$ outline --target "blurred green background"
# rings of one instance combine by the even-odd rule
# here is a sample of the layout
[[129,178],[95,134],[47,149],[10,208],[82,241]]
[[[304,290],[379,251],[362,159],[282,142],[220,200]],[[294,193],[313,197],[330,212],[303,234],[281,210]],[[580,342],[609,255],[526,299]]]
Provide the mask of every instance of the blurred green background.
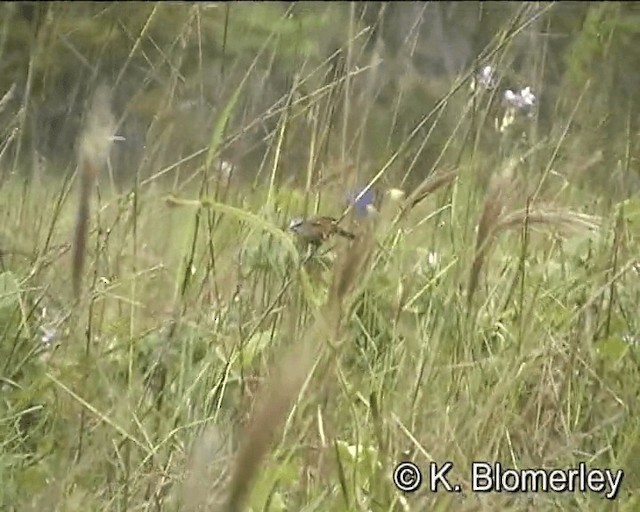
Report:
[[[449,92],[456,80],[475,66],[497,61],[481,58],[499,48],[500,89],[531,86],[540,101],[536,126],[541,138],[551,133],[559,120],[574,116],[570,132],[579,132],[579,143],[570,136],[562,152],[584,154],[584,148],[601,143],[604,161],[600,171],[586,176],[595,185],[609,182],[624,154],[638,152],[638,137],[626,138],[625,133],[638,133],[638,89],[640,85],[640,13],[636,2],[573,2],[521,4],[517,2],[405,3],[217,3],[19,3],[0,4],[0,92],[16,88],[0,112],[1,163],[19,159],[23,173],[49,162],[48,169],[61,171],[75,159],[74,148],[87,100],[99,83],[112,87],[118,134],[127,138],[112,151],[113,173],[124,182],[135,172],[147,173],[177,162],[206,146],[214,121],[247,74],[223,144],[222,157],[236,165],[245,179],[253,181],[276,134],[282,108],[288,105],[290,125],[281,156],[281,175],[294,176],[306,167],[311,126],[310,105],[323,122],[341,123],[345,105],[339,87],[328,87],[336,78],[349,73],[349,122],[320,141],[320,164],[348,155],[358,168],[376,167],[393,153],[415,127]],[[400,156],[399,167],[406,171],[407,162],[413,162],[412,178],[424,177],[460,118],[469,91],[466,86],[447,100],[444,111],[427,123]],[[490,118],[481,143],[474,148],[492,155],[497,145]],[[462,137],[448,149],[456,160],[463,144]],[[513,27],[525,22],[516,37],[505,38]],[[429,133],[429,142],[421,148],[420,139]],[[627,182],[619,184],[619,193],[628,190]]]

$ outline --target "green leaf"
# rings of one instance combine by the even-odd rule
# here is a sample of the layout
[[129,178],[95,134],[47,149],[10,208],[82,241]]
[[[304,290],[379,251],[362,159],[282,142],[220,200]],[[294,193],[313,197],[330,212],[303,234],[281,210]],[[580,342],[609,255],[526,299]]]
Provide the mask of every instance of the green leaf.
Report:
[[352,465],[354,465],[366,475],[370,475],[378,464],[378,453],[375,447],[359,445],[350,445],[343,441],[339,440],[336,443],[338,454],[342,460]]
[[268,511],[284,511],[289,509],[284,498],[281,493],[276,490],[277,485],[283,488],[290,488],[295,486],[298,480],[299,472],[299,464],[294,460],[289,459],[280,463],[275,467],[266,467],[264,471],[259,476],[254,486],[251,496],[251,504],[253,510],[267,510],[266,505],[269,501]]
[[624,201],[618,205],[618,210],[622,208],[623,210],[624,218],[627,223],[627,227],[631,235],[636,237],[640,235],[640,200],[636,199],[629,199]]
[[47,468],[41,465],[35,465],[21,471],[18,475],[19,484],[23,492],[35,495],[43,491],[46,487]]
[[623,358],[629,349],[629,343],[624,341],[620,336],[610,336],[610,337],[600,341],[596,345],[596,349],[599,355],[611,361],[617,361]]
[[241,356],[238,356],[239,363],[243,369],[251,366],[255,360],[270,344],[271,340],[273,337],[272,333],[269,329],[268,331],[256,332],[242,347]]

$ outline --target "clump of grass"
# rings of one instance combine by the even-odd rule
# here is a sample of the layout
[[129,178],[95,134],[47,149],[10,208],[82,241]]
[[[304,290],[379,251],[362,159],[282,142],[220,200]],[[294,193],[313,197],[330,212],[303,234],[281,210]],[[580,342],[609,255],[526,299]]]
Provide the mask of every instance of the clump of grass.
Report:
[[[322,341],[323,333],[329,333],[329,343],[339,338],[340,323],[345,310],[345,302],[363,275],[370,251],[371,245],[366,246],[366,240],[360,239],[354,243],[357,247],[341,251],[334,267],[332,284],[326,302],[316,313],[317,317],[315,323],[298,339],[292,339],[285,355],[275,364],[270,377],[263,385],[255,400],[255,409],[249,420],[241,441],[241,445],[235,458],[228,486],[226,504],[222,510],[226,512],[240,512],[249,495],[252,485],[273,441],[301,390],[304,383],[321,357],[323,345]],[[324,373],[332,371],[332,363],[323,367]]]
[[596,216],[577,212],[570,209],[547,204],[540,201],[536,204],[528,203],[526,208],[516,209],[509,209],[516,203],[521,192],[521,179],[515,177],[515,171],[520,159],[510,158],[500,173],[492,175],[490,180],[477,226],[475,250],[470,270],[467,288],[467,301],[470,306],[477,288],[484,264],[494,242],[501,233],[508,230],[525,228],[544,229],[548,231],[596,231],[601,223],[601,219]]

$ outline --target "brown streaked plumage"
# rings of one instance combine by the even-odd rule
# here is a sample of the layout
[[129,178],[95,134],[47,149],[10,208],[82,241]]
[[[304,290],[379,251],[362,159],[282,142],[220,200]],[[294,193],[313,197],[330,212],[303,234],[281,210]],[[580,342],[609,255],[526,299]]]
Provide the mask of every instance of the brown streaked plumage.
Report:
[[332,217],[324,216],[319,216],[307,219],[296,218],[292,219],[288,228],[309,245],[318,246],[334,235],[341,236],[348,239],[354,239],[356,236],[338,226],[338,221]]

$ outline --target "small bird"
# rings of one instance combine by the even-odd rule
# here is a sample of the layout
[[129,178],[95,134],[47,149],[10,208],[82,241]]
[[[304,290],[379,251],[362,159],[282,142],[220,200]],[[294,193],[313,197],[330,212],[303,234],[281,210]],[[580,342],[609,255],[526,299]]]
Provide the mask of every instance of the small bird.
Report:
[[306,243],[317,248],[325,241],[334,235],[338,235],[348,239],[355,239],[355,235],[339,227],[336,219],[325,216],[319,216],[308,219],[296,218],[292,219],[289,225],[289,229],[297,235]]

